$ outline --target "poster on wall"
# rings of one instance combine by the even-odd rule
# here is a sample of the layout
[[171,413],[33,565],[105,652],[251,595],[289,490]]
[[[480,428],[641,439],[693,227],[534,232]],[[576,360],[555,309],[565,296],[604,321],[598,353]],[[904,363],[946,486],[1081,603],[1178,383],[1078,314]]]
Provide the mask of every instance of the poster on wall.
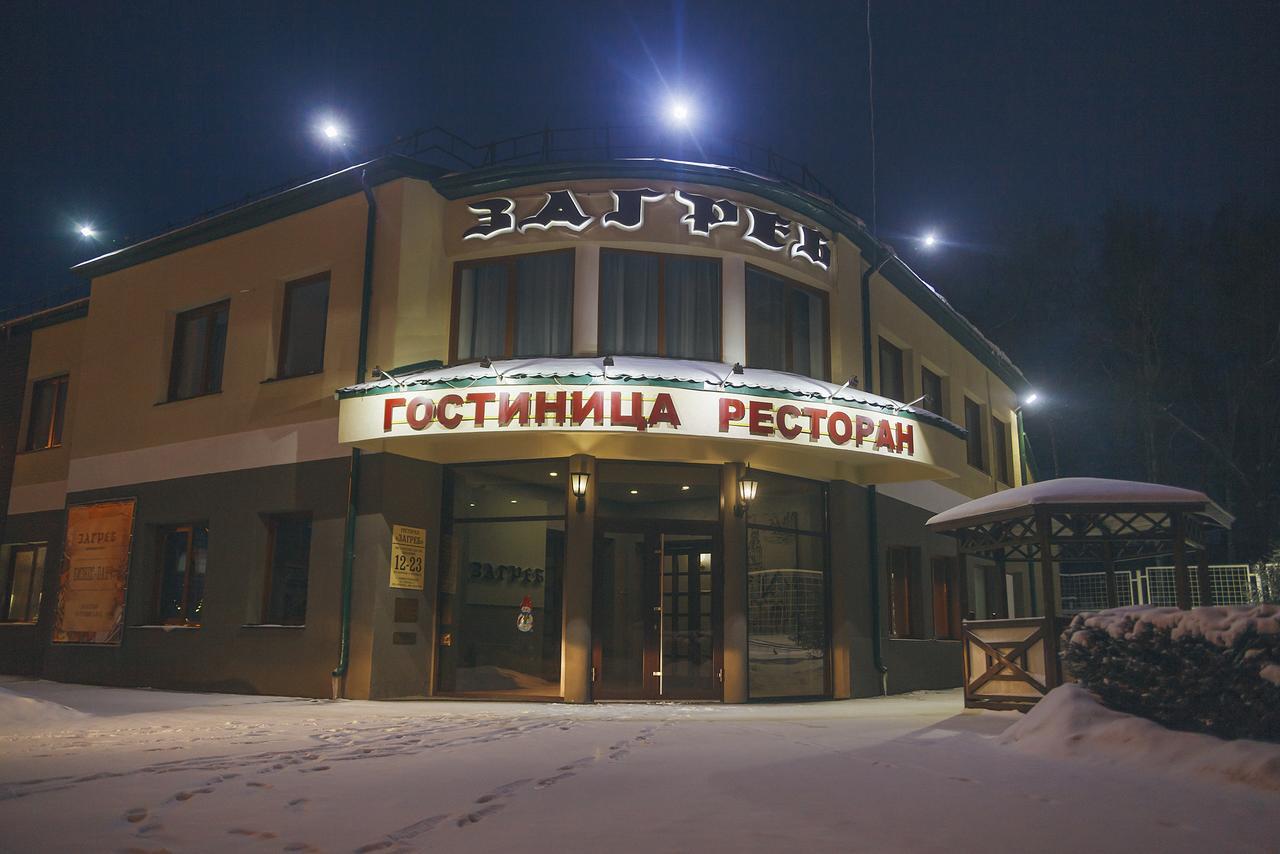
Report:
[[393,525],[391,551],[390,584],[391,588],[424,590],[425,529],[399,525]]
[[120,645],[122,638],[136,499],[127,499],[72,506],[68,507],[66,534],[52,641],[57,643]]

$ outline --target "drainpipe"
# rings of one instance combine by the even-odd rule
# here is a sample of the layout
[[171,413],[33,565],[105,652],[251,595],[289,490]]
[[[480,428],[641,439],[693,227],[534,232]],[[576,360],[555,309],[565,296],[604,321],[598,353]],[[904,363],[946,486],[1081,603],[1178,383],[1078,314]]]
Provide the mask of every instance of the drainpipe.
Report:
[[[867,486],[867,510],[866,519],[868,535],[869,594],[871,605],[872,629],[872,649],[874,666],[880,675],[882,695],[887,695],[888,679],[888,669],[884,662],[883,651],[880,600],[880,571],[878,537],[877,500],[877,490],[875,484]],[[891,247],[877,243],[874,259],[879,259],[865,270],[861,277],[861,302],[863,343],[864,389],[869,392],[873,391],[872,373],[871,278],[883,268],[895,255]],[[887,250],[887,254],[880,258],[882,249]]]
[[[361,450],[353,446],[350,461],[347,505],[344,533],[340,629],[340,651],[338,664],[331,673],[333,700],[342,697],[345,692],[345,679],[349,666],[353,576],[357,515],[358,494],[361,466]],[[373,269],[376,229],[377,204],[367,179],[367,170],[362,170],[360,177],[361,187],[367,206],[367,213],[360,322],[355,384],[363,383],[366,378],[368,334],[373,284]]]

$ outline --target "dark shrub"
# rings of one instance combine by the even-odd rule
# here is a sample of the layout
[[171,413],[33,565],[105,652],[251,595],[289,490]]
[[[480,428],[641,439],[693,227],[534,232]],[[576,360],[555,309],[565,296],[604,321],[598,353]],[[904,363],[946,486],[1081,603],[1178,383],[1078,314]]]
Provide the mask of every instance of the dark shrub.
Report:
[[1063,661],[1066,672],[1116,710],[1145,717],[1174,729],[1204,732],[1227,738],[1247,738],[1280,741],[1280,607],[1266,605],[1198,608],[1187,612],[1172,608],[1124,608],[1075,616],[1063,635]]

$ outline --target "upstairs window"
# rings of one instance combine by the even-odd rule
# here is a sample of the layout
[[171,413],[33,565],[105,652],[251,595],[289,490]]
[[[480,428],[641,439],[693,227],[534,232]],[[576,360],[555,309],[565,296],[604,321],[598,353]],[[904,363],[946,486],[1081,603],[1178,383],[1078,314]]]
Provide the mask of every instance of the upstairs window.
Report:
[[879,384],[877,388],[877,393],[896,401],[905,402],[906,398],[903,351],[883,338],[879,338]]
[[180,313],[176,319],[169,388],[169,400],[179,400],[219,392],[221,388],[226,342],[229,307],[229,300]]
[[942,378],[927,368],[921,367],[921,392],[925,397],[923,407],[929,411],[943,418],[947,418]]
[[61,446],[62,442],[69,377],[65,375],[35,382],[32,389],[26,446],[26,450],[37,450]]
[[203,598],[208,557],[208,523],[191,523],[179,525],[163,526],[158,530],[159,570],[156,616],[158,622],[165,625],[200,626],[203,615]]
[[285,378],[318,373],[323,369],[329,287],[329,275],[323,275],[287,283],[285,287],[277,378]]
[[267,575],[260,623],[278,625],[305,625],[312,524],[310,514],[281,514],[267,517],[269,541]]
[[602,250],[600,260],[599,353],[611,355],[640,355],[709,360],[719,360],[721,356],[721,265],[717,259],[616,250]]
[[0,605],[0,622],[35,622],[38,618],[43,586],[43,577],[47,548],[46,543],[25,543],[5,546],[0,552],[3,556],[3,563],[0,568],[3,572]]
[[749,265],[746,269],[747,360],[751,367],[791,372],[826,380],[830,374],[827,342],[827,295]]
[[572,249],[459,264],[456,268],[454,328],[454,362],[538,356],[561,356],[571,354],[572,339],[574,255]]
[[967,431],[967,461],[970,466],[985,472],[987,471],[982,413],[981,405],[966,397],[964,402],[965,414],[965,427]]
[[1008,485],[1012,485],[1012,458],[1009,426],[1004,422],[993,416],[991,420],[993,442],[994,446],[993,450],[996,473],[999,482]]

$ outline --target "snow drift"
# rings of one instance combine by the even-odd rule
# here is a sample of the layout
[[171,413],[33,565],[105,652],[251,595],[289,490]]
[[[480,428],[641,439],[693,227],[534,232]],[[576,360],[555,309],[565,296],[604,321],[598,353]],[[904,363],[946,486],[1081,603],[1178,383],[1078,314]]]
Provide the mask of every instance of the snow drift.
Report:
[[1251,740],[1230,741],[1203,734],[1170,730],[1148,720],[1108,709],[1084,688],[1070,684],[1055,688],[1028,713],[1000,736],[999,742],[1028,754],[1055,759],[1079,759],[1107,764],[1132,764],[1141,766],[1144,771],[1243,784],[1257,789],[1280,791],[1280,746]]
[[0,687],[0,731],[10,732],[27,729],[44,728],[57,724],[78,722],[88,717],[83,713],[59,704],[45,700],[22,696]]

